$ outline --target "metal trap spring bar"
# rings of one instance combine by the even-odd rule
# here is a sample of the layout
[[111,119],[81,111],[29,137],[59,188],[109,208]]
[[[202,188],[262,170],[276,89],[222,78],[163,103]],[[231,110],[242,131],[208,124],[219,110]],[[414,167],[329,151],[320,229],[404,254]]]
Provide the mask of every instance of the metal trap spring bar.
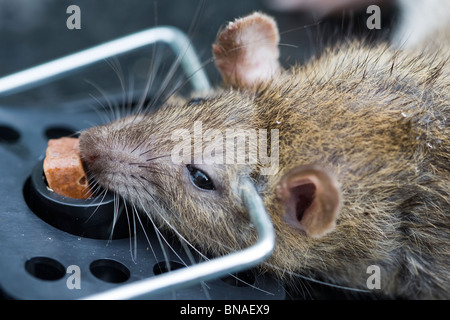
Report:
[[190,80],[194,90],[201,91],[206,91],[210,89],[210,84],[193,48],[187,36],[177,28],[169,26],[162,26],[148,29],[114,40],[96,46],[25,70],[0,78],[0,97],[17,93],[43,84],[67,74],[78,70],[99,61],[131,51],[141,47],[160,42],[168,44],[175,54],[181,58],[181,64],[185,73],[191,77]]

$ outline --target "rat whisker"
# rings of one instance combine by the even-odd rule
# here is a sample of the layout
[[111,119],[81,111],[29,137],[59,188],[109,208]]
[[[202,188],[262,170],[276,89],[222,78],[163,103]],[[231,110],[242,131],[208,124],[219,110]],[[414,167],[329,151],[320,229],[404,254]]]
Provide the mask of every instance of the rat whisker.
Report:
[[103,196],[102,194],[102,198],[99,204],[86,220],[85,223],[88,223],[91,218],[92,218],[99,208],[100,207],[100,203],[104,201],[104,197],[105,198],[107,193],[105,189]]
[[[152,52],[149,67],[147,74],[147,80],[144,89],[138,102],[137,107],[134,111],[136,117],[141,113],[146,100],[147,100],[147,96],[153,86],[154,81],[156,77],[157,71],[158,69],[155,70],[155,66],[159,67],[161,64],[160,62],[163,54],[155,54],[158,47],[157,45],[152,45]],[[158,3],[154,2],[154,25],[157,26],[157,4]],[[158,61],[155,59],[158,58]]]
[[186,84],[189,83],[194,76],[208,65],[214,62],[214,57],[212,57],[202,62],[200,67],[196,70],[177,86],[174,86],[174,89],[168,94],[166,98],[161,101],[161,104],[164,105],[172,96],[176,94],[183,89]]
[[[249,287],[251,287],[259,291],[269,295],[274,295],[274,294],[270,292],[257,287],[249,283],[244,280],[240,279],[237,275],[229,273],[228,275],[233,278]],[[209,240],[223,247],[228,249],[231,253],[234,249],[224,244],[216,239],[209,237],[208,238]],[[196,250],[195,247],[192,247],[192,245],[183,238],[182,238],[180,242],[185,242],[193,248],[200,256],[207,261],[211,260],[205,255],[199,251]],[[198,231],[196,231],[200,234],[202,232]],[[204,236],[203,232],[201,236]]]
[[[188,267],[188,265],[179,255],[176,251],[168,242],[154,222],[149,213],[144,209],[144,212],[151,222],[154,228],[164,256],[164,258],[168,272],[172,271],[171,270],[171,266],[167,251],[167,247],[169,247],[171,251],[175,254],[185,267]],[[187,246],[185,241],[180,241],[181,244],[187,255],[189,260],[190,260],[191,264],[197,263],[193,257],[191,252]],[[211,298],[208,291],[209,287],[202,280],[201,285],[206,297],[210,300]],[[152,206],[157,206],[156,200]],[[161,237],[164,241],[164,244],[161,240]],[[155,212],[158,212],[159,207]]]
[[353,288],[348,287],[330,283],[322,281],[306,276],[287,270],[281,268],[277,266],[267,262],[263,262],[264,264],[269,266],[272,268],[279,270],[292,276],[300,278],[309,281],[326,286],[349,291],[363,293],[370,293],[371,291],[369,290]]
[[134,112],[135,116],[137,116],[142,113],[148,94],[153,86],[156,76],[161,65],[162,57],[164,56],[160,53],[160,48],[155,45],[152,49],[151,62],[149,66],[148,74],[146,83],[144,89],[138,102],[137,107]]
[[[127,202],[122,198],[125,203],[125,213],[126,215],[128,228],[130,245],[130,251],[132,260],[136,265],[137,257],[137,231],[136,216],[138,215],[138,211],[133,204],[132,209],[130,213],[129,214]],[[132,218],[132,222],[131,224],[130,218],[130,214]],[[133,230],[131,230],[131,226],[133,226]]]
[[[170,153],[169,155],[164,155],[158,156],[151,158],[146,159],[145,161],[148,162],[162,158],[171,157]],[[142,154],[140,155],[142,155],[146,153],[146,152]]]
[[[165,189],[164,188],[161,184],[157,182],[151,181],[150,180],[146,178],[141,176],[141,179],[148,183],[148,184],[153,186],[155,189],[161,191],[159,192],[164,192]],[[172,175],[168,174],[164,174],[165,176],[170,178],[173,179],[174,177]],[[147,193],[149,193],[150,192],[146,189],[143,190]],[[160,174],[158,171],[157,174]],[[142,184],[142,181],[141,182]]]
[[[190,248],[188,247],[187,243],[183,240],[179,239],[179,241],[190,261],[191,265],[193,265],[197,263],[197,262],[192,254],[192,252]],[[210,288],[206,283],[205,281],[202,281],[201,284],[203,291],[205,294],[207,300],[212,300],[212,299],[209,293]]]
[[146,230],[147,230],[143,223],[138,210],[133,203],[133,207],[135,211],[135,217],[136,217],[143,232],[147,242],[152,252],[154,258],[157,259],[158,259],[156,253],[153,248],[152,242],[149,237]]
[[146,106],[146,110],[152,110],[156,104],[162,96],[164,92],[167,88],[175,73],[181,63],[182,57],[183,59],[183,54],[180,54],[172,64],[162,82],[155,94],[155,98]]
[[133,76],[131,71],[129,72],[128,81],[128,89],[124,91],[123,105],[122,106],[124,117],[128,117],[132,114],[133,110],[134,99],[134,95],[135,77]]
[[152,149],[148,149],[150,150],[147,150],[139,154],[139,158],[140,157],[152,151]]
[[[115,58],[106,59],[107,63],[116,74],[119,81],[122,92],[122,106],[125,106],[126,100],[126,87],[124,81],[124,75],[123,70],[119,61],[117,57],[113,57]],[[121,118],[121,114],[120,109],[118,105],[116,105],[115,112],[115,119],[117,120]]]
[[[84,81],[93,87],[100,93],[107,105],[106,106],[97,99],[94,98],[103,108],[105,110],[105,116],[108,116],[109,120],[108,122],[111,122],[116,118],[114,114],[114,108],[115,108],[108,94],[101,88],[96,84],[90,80],[86,80]],[[107,114],[106,112],[107,110],[108,112]],[[91,97],[93,97],[92,94]]]
[[[210,260],[207,256],[200,251],[194,246],[185,238],[181,235],[173,225],[169,223],[163,215],[159,214],[159,217],[162,218],[165,223],[172,229],[176,236],[180,239],[180,243],[184,243],[184,246],[186,246],[186,250],[190,248],[194,250],[202,258],[208,261]],[[269,295],[273,295],[273,293],[267,291],[257,287],[241,279],[237,276],[233,274],[228,275],[232,277],[248,286],[260,291]],[[165,203],[163,199],[158,199],[163,203],[164,207],[174,215],[176,215],[169,206]],[[149,193],[148,194],[153,200],[155,205],[157,202],[153,194]],[[158,210],[155,211],[158,213],[164,210],[160,206]],[[210,239],[215,242],[219,243],[216,239]],[[233,251],[233,248],[229,248],[230,251]],[[224,247],[227,247],[222,244]]]
[[[138,168],[142,168],[149,169],[145,171],[151,173],[156,174],[162,174],[161,171],[155,170],[150,170],[154,168],[151,166],[137,165]],[[144,177],[145,176],[140,175],[139,178],[145,180],[149,180]]]
[[143,140],[145,139],[141,139],[141,140],[130,153],[132,154],[147,141]]
[[[141,198],[138,198],[140,206],[145,214],[148,218],[152,224],[156,232],[161,235],[162,238],[172,250],[177,257],[187,266],[187,265],[184,261],[176,252],[161,233],[153,220],[151,215],[145,208],[141,201]],[[142,181],[138,180],[138,182],[140,182],[144,188],[143,189],[152,199],[152,205],[157,209],[154,211],[159,212],[161,209],[158,204],[158,203],[151,193],[146,189],[144,184]],[[160,242],[159,236],[160,235],[157,235],[159,240]]]
[[[155,95],[155,99],[153,99],[153,102],[149,103],[146,108],[148,112],[149,111],[153,110],[156,104],[161,98],[164,92],[168,87],[170,82],[173,78],[176,72],[187,52],[192,45],[190,41],[184,50],[185,51],[180,53],[172,64],[162,82],[158,90]],[[197,7],[194,17],[192,21],[193,21],[188,31],[188,38],[191,39],[193,38],[192,35],[194,33],[198,26],[199,21],[199,17],[203,9],[204,5],[204,1],[202,0]],[[174,93],[174,92],[178,92],[178,89],[175,89],[166,96],[171,97]],[[176,88],[180,86],[175,86]],[[165,101],[168,99],[164,99]]]
[[[100,123],[104,123],[105,124],[110,122],[113,120],[108,115],[106,111],[108,110],[108,107],[101,101],[97,97],[92,94],[89,94],[89,95],[101,108],[101,110],[96,106],[95,107],[94,103],[90,103],[88,106],[91,110],[95,110],[94,111],[100,120]],[[102,113],[101,111],[102,109],[103,111]],[[97,125],[96,122],[95,125]],[[91,125],[94,126],[94,125],[95,124]]]
[[120,197],[118,194],[114,193],[114,210],[112,226],[111,232],[108,240],[108,244],[112,242],[113,234],[118,218],[119,215],[121,211],[121,207],[123,210],[123,208],[119,201]]
[[279,43],[278,46],[283,47],[295,48],[296,49],[300,47],[300,46],[292,44],[284,43]]
[[[151,214],[146,210],[144,206],[143,206],[141,202],[140,205],[144,212],[151,222],[154,227],[155,231],[156,231],[157,235],[159,234],[175,255],[186,267],[187,265],[187,264],[179,255],[176,251],[169,243],[165,237],[164,237],[152,218]],[[158,205],[155,199],[152,196],[153,201],[153,205],[156,206]],[[155,211],[158,212],[158,209],[160,210],[161,208],[157,208]]]
[[310,29],[311,27],[315,27],[320,25],[321,23],[322,25],[322,20],[319,20],[310,24],[308,24],[293,28],[282,31],[279,32],[279,35],[283,35],[288,33],[292,33],[292,32],[306,29]]
[[[202,254],[202,253],[177,231],[177,230],[163,215],[159,214],[159,216],[164,222],[168,226],[174,231],[175,235],[187,243],[194,251],[202,256],[202,257],[207,258],[206,256]],[[171,208],[166,205],[164,201],[164,200],[159,198],[159,202],[160,200],[168,210],[173,214],[175,214],[171,209]],[[156,205],[157,201],[155,199],[153,194],[144,189],[147,193],[153,200],[153,201]],[[160,211],[156,210],[157,214]],[[144,207],[143,208],[145,211]]]

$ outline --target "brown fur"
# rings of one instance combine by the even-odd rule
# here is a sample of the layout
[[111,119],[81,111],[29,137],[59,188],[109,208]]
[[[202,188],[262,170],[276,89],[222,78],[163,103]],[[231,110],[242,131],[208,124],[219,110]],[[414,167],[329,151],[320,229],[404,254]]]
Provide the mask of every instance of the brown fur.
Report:
[[[280,247],[290,248],[289,252],[274,254],[273,260],[280,259],[294,271],[300,267],[321,273],[326,279],[339,279],[348,286],[364,288],[367,279],[366,268],[374,263],[382,267],[383,292],[394,296],[419,297],[448,297],[450,286],[450,249],[448,245],[450,238],[450,136],[449,76],[444,76],[446,60],[432,60],[423,56],[413,57],[381,47],[374,50],[359,48],[357,44],[351,44],[348,49],[329,55],[300,69],[293,69],[288,81],[280,81],[270,95],[265,91],[262,99],[274,99],[269,104],[282,106],[276,109],[268,109],[267,119],[279,119],[281,132],[290,132],[286,137],[280,137],[280,167],[286,170],[299,164],[322,164],[332,171],[341,185],[343,203],[336,229],[321,239],[299,237],[285,229],[291,235],[280,238]],[[280,205],[274,198],[273,188],[278,177],[273,176],[265,202],[270,213],[280,212]],[[281,225],[282,221],[274,213],[275,226]]]
[[[173,228],[194,245],[204,251],[220,255],[249,246],[255,241],[255,235],[237,191],[240,175],[253,177],[276,229],[277,243],[274,253],[261,270],[270,270],[288,281],[294,281],[288,274],[298,273],[349,287],[366,289],[367,267],[375,264],[381,267],[381,292],[392,297],[419,298],[450,298],[450,92],[450,69],[447,55],[436,52],[430,55],[395,51],[385,46],[367,48],[357,43],[349,43],[329,51],[304,66],[296,66],[250,90],[225,88],[214,91],[202,102],[195,105],[177,103],[176,108],[169,103],[151,115],[132,116],[104,126],[92,128],[82,133],[80,139],[81,153],[91,175],[100,185],[119,194],[132,204],[151,215],[162,226]],[[199,191],[190,182],[184,166],[170,162],[170,153],[175,143],[171,138],[172,131],[182,128],[192,130],[193,122],[201,119],[204,130],[212,128],[279,129],[279,173],[265,176],[260,175],[261,165],[199,165],[216,183],[216,191]],[[276,190],[281,177],[291,169],[303,165],[319,165],[329,171],[339,183],[342,199],[340,213],[334,230],[319,238],[310,237],[288,225],[282,215],[283,207]]]

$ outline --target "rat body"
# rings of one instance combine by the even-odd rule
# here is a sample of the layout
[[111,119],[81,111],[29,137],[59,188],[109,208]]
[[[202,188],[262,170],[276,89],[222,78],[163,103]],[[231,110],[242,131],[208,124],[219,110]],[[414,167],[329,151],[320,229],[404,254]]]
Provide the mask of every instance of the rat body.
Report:
[[[239,179],[243,176],[251,176],[263,199],[274,225],[277,242],[273,255],[261,268],[294,283],[291,274],[298,274],[353,288],[367,289],[368,267],[374,265],[380,268],[380,292],[391,297],[414,298],[450,298],[450,92],[450,71],[447,47],[434,54],[403,52],[384,46],[368,48],[358,43],[349,43],[328,51],[308,64],[284,70],[278,64],[278,31],[272,19],[259,12],[231,23],[220,32],[213,48],[216,64],[223,76],[224,86],[199,99],[173,98],[154,113],[132,115],[109,124],[88,129],[80,134],[80,151],[91,179],[104,188],[119,195],[135,207],[151,216],[162,227],[173,229],[201,251],[220,255],[244,248],[254,243],[256,237],[238,192]],[[264,161],[228,164],[217,160],[221,134],[230,128],[243,130],[262,129],[279,134],[270,137],[267,146],[272,146],[275,138],[278,147],[277,166],[270,166]],[[196,154],[183,155],[182,161],[174,161],[174,150],[181,145],[195,151],[195,124],[201,123],[208,151],[202,148],[201,161],[195,161]],[[247,154],[253,146],[251,140],[249,144],[238,144],[236,151]],[[277,149],[271,149],[268,153],[273,158]]]

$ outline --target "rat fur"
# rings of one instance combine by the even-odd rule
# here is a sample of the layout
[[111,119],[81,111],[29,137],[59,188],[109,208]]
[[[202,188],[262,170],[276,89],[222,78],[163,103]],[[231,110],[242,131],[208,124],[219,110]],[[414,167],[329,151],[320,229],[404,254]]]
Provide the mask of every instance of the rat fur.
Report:
[[[450,92],[450,70],[448,46],[430,53],[425,50],[401,51],[384,44],[371,48],[357,42],[349,42],[333,48],[302,66],[296,65],[285,71],[278,64],[276,23],[269,17],[259,12],[231,23],[219,33],[213,51],[225,84],[200,99],[190,100],[175,96],[154,113],[133,115],[102,126],[93,127],[80,134],[80,148],[82,157],[93,182],[119,195],[128,203],[151,216],[159,226],[173,230],[204,252],[220,255],[252,245],[256,237],[238,192],[239,179],[243,176],[251,176],[263,199],[276,231],[276,247],[272,256],[261,267],[261,271],[272,272],[293,286],[297,274],[352,288],[367,289],[368,267],[376,264],[381,270],[380,292],[388,297],[413,299],[450,298]],[[194,184],[189,159],[180,164],[171,161],[171,153],[178,142],[172,134],[181,128],[192,137],[195,121],[201,121],[203,128],[223,131],[227,128],[279,130],[279,167],[268,174],[261,174],[265,163],[221,164],[195,164],[196,173],[203,173],[214,183],[214,190],[203,190]],[[241,151],[246,152],[250,146],[238,145]],[[264,54],[249,54],[260,49],[266,50]],[[245,62],[256,57],[262,61]]]

